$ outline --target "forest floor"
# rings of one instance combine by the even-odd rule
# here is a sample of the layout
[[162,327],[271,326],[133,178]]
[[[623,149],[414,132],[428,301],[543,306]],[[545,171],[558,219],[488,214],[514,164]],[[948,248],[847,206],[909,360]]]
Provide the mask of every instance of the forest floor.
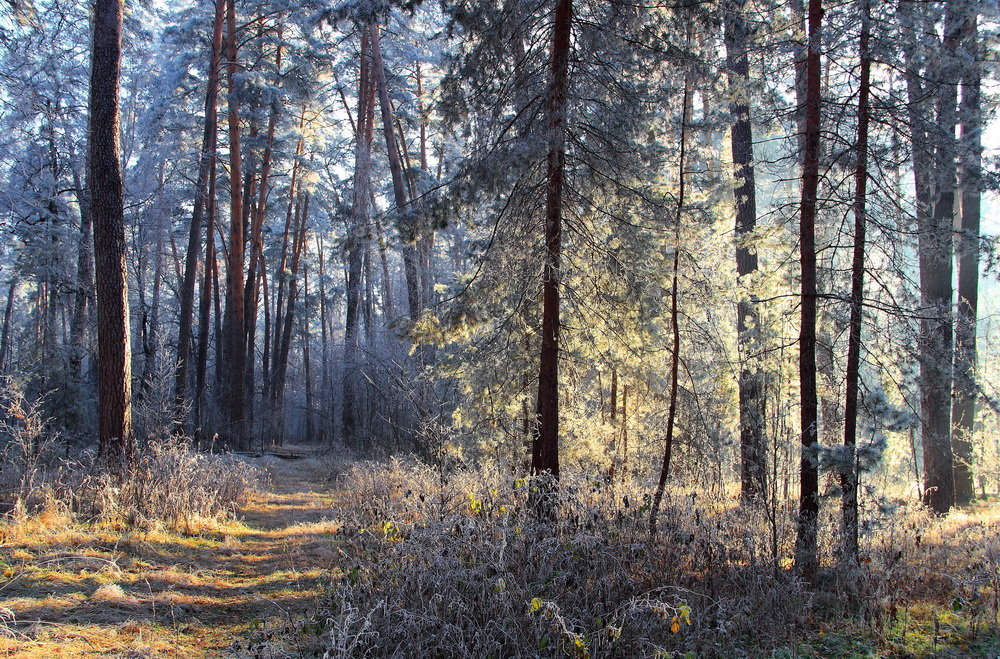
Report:
[[[206,523],[179,530],[119,531],[74,523],[67,514],[51,509],[20,523],[0,527],[0,656],[31,657],[297,657],[322,655],[323,623],[314,617],[324,608],[320,600],[342,575],[346,547],[334,537],[338,530],[330,463],[311,458],[292,460],[265,457],[249,459],[268,473],[267,483],[228,521]],[[881,585],[900,592],[884,592],[874,614],[878,622],[837,615],[842,608],[835,593],[817,594],[816,620],[782,651],[748,656],[864,657],[1000,657],[1000,631],[997,608],[1000,597],[1000,503],[995,498],[933,524],[921,538],[915,526],[885,551],[909,548],[894,580]]]
[[317,610],[317,600],[336,572],[337,548],[331,537],[337,526],[330,521],[332,501],[323,466],[313,459],[283,460],[272,457],[253,460],[269,473],[269,484],[239,511],[235,520],[180,532],[159,531],[123,533],[72,524],[51,512],[20,526],[10,537],[0,537],[0,656],[35,657],[187,657],[312,655],[318,638],[303,621]]

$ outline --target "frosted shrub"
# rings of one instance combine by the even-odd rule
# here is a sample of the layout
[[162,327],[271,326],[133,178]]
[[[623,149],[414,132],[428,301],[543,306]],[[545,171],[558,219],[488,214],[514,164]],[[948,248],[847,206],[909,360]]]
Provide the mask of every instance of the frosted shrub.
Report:
[[[84,520],[127,526],[165,524],[174,528],[189,528],[194,522],[224,515],[244,502],[261,480],[260,470],[232,456],[209,455],[193,450],[186,440],[169,437],[161,432],[154,441],[143,441],[135,463],[122,473],[110,473],[101,469],[92,451],[73,456],[41,415],[39,403],[29,401],[16,392],[7,391],[0,420],[0,508],[23,516],[51,507],[65,510]],[[170,427],[165,420],[157,428]]]
[[93,473],[82,479],[76,508],[87,516],[111,523],[132,526],[162,522],[173,528],[190,528],[194,521],[213,518],[230,512],[243,503],[259,483],[261,476],[256,468],[234,457],[209,455],[192,450],[185,440],[169,439],[160,443],[147,445],[131,468],[123,474]]
[[806,616],[811,602],[795,579],[776,570],[767,553],[768,537],[749,539],[746,511],[737,512],[687,496],[667,504],[657,536],[648,535],[648,498],[637,484],[613,485],[577,472],[563,476],[558,518],[539,522],[528,507],[532,483],[498,469],[442,471],[423,464],[398,461],[359,464],[343,476],[337,503],[344,517],[340,533],[345,553],[345,575],[331,595],[325,609],[329,631],[328,656],[645,656],[672,651],[724,656],[750,636],[779,641],[794,633],[795,621]]
[[60,467],[60,452],[61,446],[57,433],[50,429],[41,411],[41,401],[30,401],[15,389],[6,388],[0,401],[0,407],[3,413],[0,422],[0,504],[9,511],[16,510],[22,513],[42,505],[46,497],[44,485]]

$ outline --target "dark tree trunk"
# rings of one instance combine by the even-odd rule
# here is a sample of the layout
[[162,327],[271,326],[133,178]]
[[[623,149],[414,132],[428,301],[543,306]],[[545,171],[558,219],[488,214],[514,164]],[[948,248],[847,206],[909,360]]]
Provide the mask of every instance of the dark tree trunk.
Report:
[[953,221],[957,171],[954,131],[957,120],[957,81],[961,73],[955,53],[961,37],[959,12],[953,2],[946,5],[943,47],[932,68],[933,96],[936,100],[937,122],[928,134],[934,139],[932,209],[926,225],[919,227],[919,263],[922,318],[921,322],[920,369],[922,432],[924,464],[924,500],[935,512],[946,513],[955,501],[951,433],[953,369]]
[[537,475],[550,474],[550,487],[554,488],[560,472],[559,453],[559,389],[560,265],[562,246],[563,189],[565,176],[567,95],[572,24],[572,0],[556,0],[552,40],[550,80],[547,104],[547,139],[548,143],[545,230],[545,253],[542,286],[542,328],[539,367],[537,408],[538,423],[532,455],[532,472]]
[[364,28],[362,32],[359,80],[357,124],[355,134],[355,165],[353,191],[353,205],[345,248],[347,257],[344,368],[342,387],[343,402],[341,412],[341,430],[344,442],[349,446],[357,447],[357,398],[356,385],[360,344],[360,317],[362,298],[362,263],[365,244],[367,240],[366,229],[368,222],[370,194],[370,131],[374,122],[372,89],[370,29]]
[[[421,233],[418,243],[418,250],[420,258],[421,297],[424,305],[432,304],[434,296],[435,275],[433,259],[435,240],[435,232],[434,227],[425,222],[421,228]],[[415,73],[417,89],[417,109],[419,125],[419,165],[422,172],[429,175],[427,140],[428,114],[426,108],[425,93],[423,85],[423,75],[418,61],[415,65]]]
[[809,0],[805,119],[800,217],[800,264],[801,268],[799,358],[801,450],[800,463],[800,488],[795,557],[796,569],[810,582],[814,581],[818,564],[817,528],[819,507],[818,488],[818,406],[816,352],[817,277],[815,231],[818,193],[821,114],[821,62],[820,58],[822,17],[824,12],[821,0]]
[[73,310],[70,327],[71,361],[71,377],[78,382],[83,376],[82,368],[86,349],[86,340],[89,308],[93,306],[94,272],[93,219],[89,191],[80,180],[80,173],[74,167],[73,178],[81,216],[80,238],[77,262],[77,278]]
[[[253,407],[256,371],[255,366],[257,320],[262,281],[267,276],[264,265],[263,228],[270,188],[273,147],[279,111],[279,102],[273,99],[267,126],[264,151],[261,160],[260,180],[258,186],[256,202],[250,215],[250,254],[244,293],[246,325],[246,368],[244,390],[249,401],[251,412]],[[278,41],[275,57],[275,67],[280,79],[283,51],[281,41],[283,30],[280,23],[277,32]]]
[[298,274],[305,243],[305,237],[308,221],[309,204],[310,198],[307,192],[296,206],[295,217],[297,223],[292,258],[289,268],[291,274],[289,284],[284,316],[277,319],[276,335],[279,340],[278,347],[273,356],[273,382],[272,397],[274,418],[281,426],[284,393],[294,320],[295,305],[298,294]]
[[[729,0],[725,15],[725,40],[730,90],[734,99],[731,105],[731,141],[735,180],[734,197],[736,216],[736,259],[738,276],[742,278],[753,274],[758,268],[757,253],[745,244],[756,227],[756,196],[751,113],[749,93],[748,30],[743,14],[746,0]],[[757,314],[752,299],[741,298],[738,302],[737,313],[738,352],[740,361],[739,386],[741,476],[741,496],[745,501],[760,496],[766,491],[766,448],[764,438],[764,416],[765,406],[763,374],[756,360],[760,350],[760,337]]]
[[670,388],[666,435],[664,442],[664,452],[659,476],[652,503],[649,524],[651,534],[656,532],[656,521],[670,470],[677,410],[680,339],[678,304],[678,297],[681,227],[683,217],[685,198],[685,175],[687,134],[690,106],[690,79],[685,77],[682,105],[682,112],[678,169],[679,178],[674,231],[674,251],[672,263],[672,280],[670,297],[671,341]]
[[201,227],[208,193],[210,169],[216,156],[217,132],[218,127],[217,106],[224,15],[226,0],[215,0],[215,9],[205,105],[205,119],[199,163],[198,177],[195,188],[194,207],[189,231],[183,278],[181,282],[178,345],[178,356],[175,389],[178,408],[178,419],[183,419],[186,413],[184,409],[188,403],[189,380],[189,367],[192,345],[195,290],[201,251]]
[[625,385],[622,390],[621,399],[621,414],[620,418],[621,428],[621,462],[620,478],[623,480],[627,478],[628,473],[628,445],[629,441],[628,428],[628,408],[629,386]]
[[14,303],[18,282],[18,277],[13,277],[10,282],[3,318],[2,331],[0,334],[0,375],[5,375],[10,371],[12,347],[11,342],[11,328]]
[[854,219],[854,240],[852,261],[850,311],[844,416],[844,444],[847,449],[841,475],[843,536],[843,559],[852,564],[857,564],[859,558],[858,517],[858,472],[855,454],[857,438],[858,408],[860,385],[860,365],[864,292],[867,184],[868,180],[868,134],[870,122],[870,75],[871,71],[870,38],[870,0],[861,0],[861,31],[859,41],[860,73],[858,108],[858,137],[856,149]]
[[[305,441],[310,444],[313,440],[315,431],[314,414],[314,400],[312,374],[310,355],[308,317],[305,313],[300,320],[300,327],[302,347],[302,354],[306,403],[305,417],[306,425]],[[308,300],[309,292],[308,269],[304,264],[303,269],[303,299]]]
[[244,233],[242,175],[242,162],[238,102],[234,80],[237,70],[237,37],[235,0],[228,0],[227,25],[227,58],[228,110],[230,165],[230,186],[231,204],[226,286],[225,348],[224,353],[226,365],[225,402],[228,426],[227,436],[233,446],[239,446],[243,444],[245,408],[244,394],[245,366],[244,249],[245,238]]
[[[225,345],[223,330],[222,293],[220,282],[219,264],[217,259],[213,264],[212,271],[212,300],[214,307],[214,313],[215,355],[214,372],[216,397],[220,405],[225,403],[223,393],[225,378],[225,361],[224,357]],[[220,233],[218,237],[224,246],[224,240]],[[218,223],[218,215],[215,222]]]
[[[318,258],[319,278],[316,287],[319,298],[321,334],[321,365],[319,393],[321,401],[328,401],[333,392],[330,380],[329,355],[329,319],[326,278],[325,267],[325,252],[321,232],[317,232],[315,238]],[[320,415],[319,441],[324,444],[327,439],[327,430],[328,426],[327,415]]]
[[[158,367],[158,357],[160,338],[159,318],[163,275],[163,257],[165,246],[165,231],[163,214],[156,210],[157,216],[153,221],[156,225],[154,229],[156,236],[154,243],[153,266],[153,287],[151,304],[149,308],[148,327],[144,329],[144,340],[143,349],[144,355],[141,387],[145,394],[152,390]],[[159,185],[162,186],[162,170]]]
[[135,450],[132,422],[131,360],[124,216],[124,197],[120,156],[120,73],[123,6],[121,0],[94,0],[94,34],[89,105],[89,184],[94,223],[95,265],[97,297],[99,370],[99,455],[110,467],[120,469],[133,459]]
[[200,439],[204,438],[204,426],[206,422],[207,402],[206,394],[208,349],[210,333],[213,290],[213,281],[217,281],[216,267],[217,269],[215,241],[216,195],[216,175],[217,159],[214,152],[210,162],[208,191],[205,205],[206,225],[206,252],[202,274],[202,283],[199,313],[199,333],[194,397],[196,436]]
[[617,415],[618,382],[617,367],[612,368],[610,391],[610,399],[609,403],[610,411],[610,421],[613,427],[616,421]]
[[957,505],[967,505],[975,497],[972,466],[977,394],[976,374],[977,360],[977,333],[982,169],[982,145],[981,70],[976,9],[970,8],[971,15],[964,16],[962,95],[960,109],[961,134],[960,143],[961,183],[961,232],[958,244],[958,299],[955,354],[955,392],[952,414],[954,461],[955,501]]
[[402,255],[407,288],[408,311],[411,321],[416,322],[422,310],[418,264],[418,256],[415,244],[418,233],[409,205],[409,199],[402,160],[393,127],[393,119],[386,81],[386,75],[379,42],[379,33],[377,24],[373,24],[369,27],[374,77],[378,93],[380,107],[397,215],[397,225],[402,243]]
[[[288,279],[285,274],[287,269],[292,232],[294,231],[293,217],[297,207],[298,193],[301,189],[299,160],[304,148],[304,140],[300,137],[296,149],[287,196],[286,213],[281,240],[281,253],[274,277],[278,287],[274,295],[273,326],[270,332],[265,324],[265,344],[263,373],[270,403],[275,404],[274,362],[280,349],[280,324],[283,317]],[[304,105],[299,123],[300,133],[304,123]]]

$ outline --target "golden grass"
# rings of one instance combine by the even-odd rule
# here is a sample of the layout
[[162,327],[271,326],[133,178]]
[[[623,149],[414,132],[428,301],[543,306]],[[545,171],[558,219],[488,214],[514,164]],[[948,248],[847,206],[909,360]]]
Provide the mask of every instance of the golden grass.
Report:
[[40,514],[0,524],[0,615],[0,647],[0,656],[37,657],[187,657],[236,656],[235,642],[246,637],[252,628],[282,624],[310,613],[334,570],[338,553],[332,536],[338,526],[325,518],[331,514],[331,495],[316,490],[316,481],[304,481],[320,472],[317,465],[303,471],[300,461],[296,464],[270,463],[272,481],[280,492],[259,492],[240,510],[240,519],[193,519],[182,531],[161,528],[131,533],[108,527],[80,525],[55,507]]

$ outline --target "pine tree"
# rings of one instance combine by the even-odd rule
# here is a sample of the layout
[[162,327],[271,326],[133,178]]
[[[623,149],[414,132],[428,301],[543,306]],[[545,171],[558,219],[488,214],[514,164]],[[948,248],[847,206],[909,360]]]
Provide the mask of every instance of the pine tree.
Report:
[[134,457],[135,447],[132,425],[131,361],[125,236],[123,212],[124,198],[120,159],[119,129],[120,125],[119,89],[123,9],[122,0],[95,0],[90,99],[90,166],[88,180],[94,220],[95,268],[97,292],[99,370],[99,453],[112,468],[121,469]]

